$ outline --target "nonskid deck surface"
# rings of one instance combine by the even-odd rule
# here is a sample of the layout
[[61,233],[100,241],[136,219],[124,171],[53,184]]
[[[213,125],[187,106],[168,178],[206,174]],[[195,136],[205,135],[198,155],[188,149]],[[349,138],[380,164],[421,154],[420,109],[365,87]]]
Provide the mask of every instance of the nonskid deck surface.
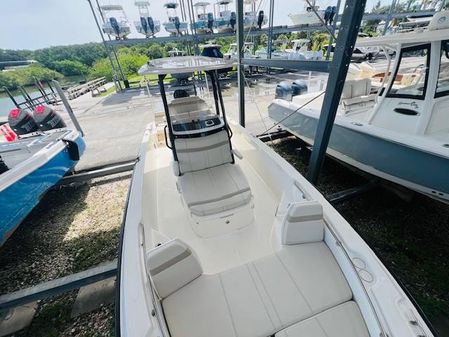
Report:
[[26,160],[42,149],[48,146],[48,145],[56,142],[70,132],[66,130],[58,130],[50,132],[43,134],[38,134],[21,139],[14,142],[8,143],[0,143],[0,155],[5,163],[10,169],[14,167],[18,164]]
[[[195,228],[195,221],[201,221],[201,217],[192,217],[179,189],[179,177],[175,176],[171,167],[172,153],[162,144],[155,147],[151,142],[146,156],[143,191],[143,220],[147,249],[163,244],[147,256],[147,267],[154,280],[154,287],[161,301],[170,335],[174,337],[238,336],[243,337],[268,336],[297,336],[312,333],[320,337],[369,337],[365,323],[358,306],[353,300],[351,288],[331,251],[324,240],[324,228],[315,236],[309,236],[304,243],[281,245],[279,235],[280,223],[287,214],[278,191],[271,190],[278,183],[277,176],[261,175],[260,168],[278,164],[264,162],[258,158],[260,150],[237,132],[232,139],[233,147],[244,159],[235,158],[236,163],[246,177],[252,193],[254,220],[246,227],[210,237],[201,237]],[[169,246],[177,245],[176,240],[186,243],[189,248],[176,247],[176,256]],[[224,182],[210,182],[210,189],[219,186]],[[165,259],[160,256],[171,256],[170,260],[158,266]],[[151,257],[154,253],[158,262],[154,266]],[[195,258],[201,267],[195,267]],[[295,202],[297,196],[287,200]],[[173,288],[173,282],[180,284]],[[157,202],[153,209],[152,201]]]
[[[277,202],[272,192],[251,166],[244,156],[242,160],[235,157],[236,164],[240,167],[248,182],[252,193],[254,208],[253,207],[254,220],[243,228],[219,235],[210,237],[201,237],[194,229],[193,219],[188,208],[183,201],[177,186],[178,177],[174,175],[171,165],[172,153],[163,145],[157,149],[155,155],[147,155],[146,162],[145,175],[155,174],[156,179],[152,180],[153,186],[147,178],[144,183],[144,194],[151,190],[157,202],[155,224],[151,219],[151,215],[144,209],[143,221],[145,226],[145,231],[151,228],[151,236],[152,244],[146,247],[153,247],[157,244],[174,238],[178,238],[189,244],[199,256],[202,265],[206,273],[215,273],[247,262],[273,252],[272,234]],[[234,136],[233,140],[234,148],[238,149],[238,143]],[[235,221],[240,221],[237,213]],[[150,165],[153,160],[157,161],[154,165]]]

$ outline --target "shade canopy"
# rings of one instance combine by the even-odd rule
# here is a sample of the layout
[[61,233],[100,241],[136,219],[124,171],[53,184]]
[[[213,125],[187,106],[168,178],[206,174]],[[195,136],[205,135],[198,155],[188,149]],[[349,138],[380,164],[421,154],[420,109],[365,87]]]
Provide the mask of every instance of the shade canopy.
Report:
[[377,46],[387,46],[396,47],[400,45],[403,46],[410,46],[425,43],[429,43],[435,41],[444,40],[449,37],[449,11],[444,11],[436,12],[430,22],[426,30],[423,29],[405,33],[399,33],[378,37],[361,39],[357,41],[356,45],[360,47]]
[[123,7],[120,5],[102,5],[104,6],[100,6],[101,10],[109,11],[118,10],[123,10]]
[[178,57],[174,57],[162,58],[149,61],[139,69],[138,73],[141,75],[154,74],[164,75],[165,74],[175,74],[198,71],[202,71],[215,70],[232,67],[234,62],[229,60],[225,60],[221,58],[216,58],[200,56],[180,56]]
[[394,47],[400,45],[415,45],[423,43],[429,43],[433,41],[443,40],[444,38],[449,36],[449,29],[443,30],[426,31],[418,32],[398,33],[380,37],[359,39],[356,43],[356,46],[360,47],[379,46],[390,46]]

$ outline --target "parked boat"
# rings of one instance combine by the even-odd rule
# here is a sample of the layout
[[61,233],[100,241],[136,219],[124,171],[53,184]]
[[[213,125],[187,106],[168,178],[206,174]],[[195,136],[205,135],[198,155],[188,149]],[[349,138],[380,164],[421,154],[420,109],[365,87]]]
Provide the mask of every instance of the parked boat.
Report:
[[296,39],[291,41],[293,45],[291,49],[287,49],[288,57],[289,60],[322,60],[323,55],[322,51],[312,51],[311,49],[312,43],[310,39]]
[[[272,49],[271,55],[271,59],[288,59],[288,54],[286,50],[287,48],[288,43],[288,39],[278,39],[272,42],[271,51]],[[260,48],[259,49],[255,51],[255,57],[258,58],[267,59],[268,57],[268,44],[267,46]]]
[[179,16],[177,14],[177,7],[180,5],[176,2],[168,2],[163,5],[167,9],[168,21],[164,22],[163,25],[166,31],[172,34],[173,35],[181,35],[187,33],[188,27],[188,26],[187,22],[182,21],[181,22]]
[[101,15],[103,19],[103,23],[102,28],[104,33],[110,35],[114,36],[117,40],[121,39],[125,39],[131,33],[130,25],[122,6],[120,5],[104,5],[100,7]]
[[[229,50],[224,54],[224,58],[227,59],[237,60],[238,56],[237,48],[237,44],[235,43],[231,43],[229,47]],[[255,57],[253,53],[254,47],[254,43],[252,42],[244,42],[243,50],[244,56],[244,58],[253,58]]]
[[19,109],[11,110],[9,122],[14,132],[21,137],[17,141],[0,143],[0,248],[24,219],[39,202],[45,193],[58,182],[67,172],[71,171],[84,151],[85,144],[80,132],[67,129],[57,114],[47,107],[37,106],[34,119],[30,113]]
[[[361,40],[357,44],[360,48],[376,46],[383,48],[388,61],[386,71],[363,78],[346,81],[331,136],[328,151],[331,156],[367,172],[445,202],[449,202],[449,179],[447,179],[447,169],[449,165],[449,121],[447,111],[449,104],[449,47],[446,38],[449,34],[449,11],[436,13],[427,31],[397,34]],[[269,107],[269,116],[309,143],[313,143],[321,107],[323,96],[316,99],[304,109],[297,109],[320,93],[311,93],[294,97],[291,102],[276,98]],[[390,59],[393,51],[397,56],[393,63]]]
[[254,29],[260,29],[267,24],[268,19],[265,15],[263,10],[257,10],[256,6],[257,4],[257,0],[244,0],[244,10],[243,25],[245,30]]
[[193,5],[194,7],[194,11],[196,12],[195,21],[192,28],[199,34],[204,34],[213,33],[214,21],[214,16],[212,12],[208,12],[207,9],[210,4],[209,2],[197,2]]
[[147,1],[136,1],[135,4],[137,6],[139,13],[139,20],[134,22],[134,24],[138,32],[144,35],[148,38],[153,37],[160,31],[160,23],[158,20],[154,20],[150,13],[149,9],[150,3]]
[[[140,69],[139,74],[157,74],[165,113],[156,113],[145,133],[133,177],[125,219],[119,258],[119,280],[117,334],[122,337],[141,336],[201,337],[258,336],[376,337],[383,336],[434,336],[411,301],[373,252],[344,219],[308,181],[275,152],[240,126],[227,120],[217,70],[232,66],[228,60],[202,57],[184,57],[153,60]],[[165,75],[184,71],[208,73],[213,94],[213,109],[201,97],[175,94],[175,99],[168,98],[163,81]]]
[[217,9],[218,13],[215,18],[215,28],[220,32],[227,32],[235,30],[236,19],[236,15],[235,11],[229,10],[229,6],[232,2],[232,0],[218,0],[216,4]]
[[309,1],[311,5],[305,3],[303,11],[298,13],[291,13],[288,15],[294,26],[309,25],[318,25],[322,24],[325,20],[325,11],[318,8],[320,7],[316,5],[316,1]]

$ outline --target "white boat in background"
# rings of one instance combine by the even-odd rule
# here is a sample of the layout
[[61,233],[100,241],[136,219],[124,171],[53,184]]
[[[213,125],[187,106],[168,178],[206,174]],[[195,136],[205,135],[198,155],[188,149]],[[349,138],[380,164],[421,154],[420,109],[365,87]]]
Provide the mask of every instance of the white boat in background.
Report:
[[291,49],[285,49],[288,54],[288,60],[322,60],[323,55],[322,51],[314,51],[310,50],[312,44],[310,39],[297,39],[290,41],[294,44]]
[[[237,60],[238,56],[238,51],[237,44],[235,43],[231,43],[227,52],[223,54],[225,59]],[[254,52],[254,43],[252,42],[244,42],[243,51],[244,54],[244,58],[254,58],[255,56],[253,52]]]
[[[156,113],[143,138],[139,160],[135,167],[124,224],[119,259],[117,336],[125,337],[146,336],[196,337],[265,336],[368,337],[391,336],[411,337],[434,336],[408,297],[373,252],[345,220],[305,178],[270,148],[238,125],[227,120],[217,72],[232,65],[228,60],[201,57],[155,59],[141,68],[140,73],[158,75],[164,113]],[[169,98],[163,82],[166,75],[186,71],[198,73],[206,72],[213,92],[213,102],[207,102],[200,97],[175,92],[173,99]]]
[[[288,39],[278,39],[272,42],[271,51],[271,59],[288,59],[288,57],[287,46],[289,42]],[[257,49],[255,52],[255,57],[258,58],[267,59],[268,57],[268,46],[265,46],[265,47]]]
[[245,30],[254,29],[260,29],[267,24],[268,20],[265,15],[263,9],[258,11],[257,6],[257,0],[244,0],[244,10],[243,25]]
[[187,33],[188,27],[188,26],[187,22],[180,21],[180,19],[178,15],[177,14],[177,9],[179,5],[177,2],[175,2],[171,1],[164,4],[164,7],[167,9],[168,21],[164,22],[163,25],[166,31],[173,35],[182,35],[186,33]]
[[149,9],[150,3],[147,1],[136,1],[135,4],[137,6],[139,13],[139,21],[135,21],[134,24],[138,32],[148,37],[154,37],[160,30],[160,23],[158,20],[154,20],[150,13]]
[[398,23],[398,32],[402,31],[419,28],[422,27],[427,27],[430,23],[432,19],[433,15],[427,15],[423,16],[419,15],[411,15],[405,18],[405,20]]
[[[359,40],[355,46],[360,48],[379,47],[384,50],[387,60],[385,71],[371,73],[366,70],[366,65],[360,68],[362,76],[346,81],[329,143],[328,153],[337,159],[367,172],[444,202],[449,202],[449,182],[447,170],[449,166],[449,68],[449,45],[446,39],[449,35],[449,11],[443,11],[435,14],[427,30]],[[321,93],[317,92],[293,97],[291,102],[276,98],[269,107],[269,115],[276,121],[282,121],[282,125],[308,143],[313,143],[322,103],[323,95],[301,110],[297,109]],[[394,61],[390,59],[393,51],[397,57]]]
[[0,247],[4,244],[31,211],[40,201],[48,190],[57,185],[63,176],[72,170],[85,150],[85,143],[81,132],[67,128],[65,123],[55,110],[47,106],[39,105],[32,111],[16,108],[11,111],[8,116],[8,129],[14,132],[14,137],[6,141],[0,141]]
[[103,19],[103,23],[102,28],[104,33],[113,36],[117,39],[125,39],[131,32],[131,27],[122,6],[120,5],[102,5],[100,7],[101,15]]
[[214,23],[214,16],[212,12],[208,12],[207,9],[210,3],[201,1],[193,4],[194,10],[196,14],[195,18],[195,22],[192,24],[192,28],[199,34],[206,34],[213,33]]
[[236,18],[236,13],[229,8],[229,5],[232,4],[232,0],[218,0],[216,4],[216,8],[218,12],[215,16],[215,27],[218,32],[227,32],[235,30]]
[[305,3],[303,12],[295,13],[290,13],[288,16],[292,22],[294,26],[307,25],[321,25],[324,20],[325,11],[319,9],[319,6],[316,6],[316,1],[310,1],[311,6]]

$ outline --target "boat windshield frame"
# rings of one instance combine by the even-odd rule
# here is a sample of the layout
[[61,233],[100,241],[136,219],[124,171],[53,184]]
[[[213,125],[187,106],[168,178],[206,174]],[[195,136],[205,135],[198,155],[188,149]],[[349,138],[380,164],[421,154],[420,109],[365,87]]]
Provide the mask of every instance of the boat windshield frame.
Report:
[[[425,100],[429,83],[429,78],[431,58],[431,43],[418,44],[420,45],[404,47],[400,49],[399,55],[396,61],[395,70],[389,85],[386,95],[386,97],[391,98],[399,98],[410,99]],[[425,68],[426,70],[422,94],[418,95],[412,94],[404,94],[392,93],[391,91],[394,85],[395,79],[400,69],[401,64],[403,59],[403,54],[406,52],[410,52],[424,50],[427,49],[426,60]]]
[[[210,84],[211,84],[214,101],[216,116],[221,116],[223,124],[220,128],[227,131],[230,140],[232,136],[232,132],[229,127],[226,116],[226,113],[219,80],[218,70],[223,69],[222,65],[224,64],[229,65],[229,62],[221,62],[219,68],[216,66],[205,66],[194,69],[189,68],[182,71],[182,73],[190,72],[193,73],[205,72],[210,78]],[[181,73],[180,69],[175,68],[175,72],[167,72],[165,67],[162,70],[156,73],[158,76],[158,82],[166,119],[169,139],[170,141],[170,146],[166,139],[166,144],[172,151],[175,162],[178,158],[175,143],[175,138],[186,138],[184,137],[175,135],[173,128],[169,105],[166,93],[164,80],[168,74],[172,74]],[[202,132],[196,135],[202,137],[208,135],[208,132]],[[214,59],[209,57],[201,57],[199,58]],[[188,57],[178,57],[179,59],[184,58],[190,58]],[[154,74],[154,72],[148,72],[147,74]],[[195,94],[197,97],[197,92],[195,87]],[[175,57],[170,59],[175,59]]]

